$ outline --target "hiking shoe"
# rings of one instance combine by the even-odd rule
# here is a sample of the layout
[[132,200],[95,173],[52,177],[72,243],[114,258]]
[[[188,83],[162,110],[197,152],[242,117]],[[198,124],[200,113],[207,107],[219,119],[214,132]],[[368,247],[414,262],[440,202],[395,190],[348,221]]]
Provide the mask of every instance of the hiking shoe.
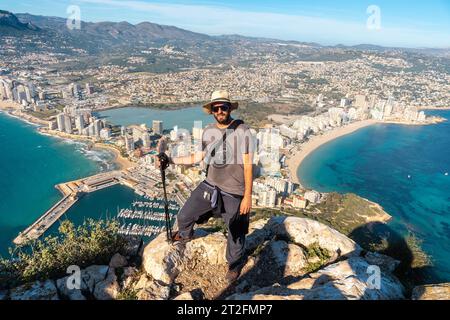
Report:
[[226,277],[225,277],[229,285],[233,283],[239,278],[240,274],[240,270],[239,269],[236,269],[232,270],[228,270]]
[[182,238],[180,235],[178,231],[177,231],[172,234],[172,239],[171,237],[172,243],[178,242],[181,243],[185,243],[191,241],[193,237],[186,238]]

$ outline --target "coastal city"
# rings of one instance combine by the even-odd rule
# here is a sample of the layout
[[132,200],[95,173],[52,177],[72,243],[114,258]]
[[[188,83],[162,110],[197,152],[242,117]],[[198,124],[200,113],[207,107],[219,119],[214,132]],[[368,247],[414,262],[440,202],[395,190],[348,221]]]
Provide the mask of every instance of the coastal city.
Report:
[[[68,183],[62,184],[64,198],[40,218],[41,223],[36,223],[25,231],[25,235],[40,235],[67,210],[71,207],[84,192],[91,192],[92,179],[96,189],[110,186],[119,183],[133,188],[138,195],[150,197],[157,197],[161,195],[159,170],[155,166],[156,145],[161,137],[168,136],[170,143],[168,152],[173,156],[186,156],[195,150],[195,142],[202,139],[203,128],[197,124],[187,130],[177,127],[164,130],[164,123],[160,120],[153,120],[151,129],[145,123],[126,126],[114,125],[95,116],[96,112],[102,109],[92,105],[86,101],[97,101],[96,88],[89,82],[83,88],[78,83],[73,83],[57,92],[41,91],[32,81],[22,82],[9,76],[1,76],[0,81],[0,98],[11,114],[39,124],[38,132],[64,138],[84,141],[98,148],[105,148],[114,152],[121,168],[119,172],[108,173],[84,179],[80,184]],[[348,94],[337,102],[329,101],[322,92],[315,98],[310,107],[314,112],[309,115],[295,115],[289,116],[275,113],[267,116],[269,123],[260,128],[254,126],[251,130],[257,147],[254,159],[256,177],[253,190],[252,203],[253,208],[284,208],[305,209],[309,203],[316,203],[320,201],[321,194],[313,190],[305,190],[299,184],[296,172],[302,160],[313,150],[323,143],[367,125],[378,123],[396,123],[412,125],[423,125],[435,123],[444,120],[436,117],[427,117],[422,109],[417,106],[394,100],[392,96],[385,100],[374,94],[368,96],[361,94],[352,96]],[[178,166],[170,168],[171,176],[169,180],[168,191],[174,201],[181,207],[192,190],[205,178],[204,164],[188,167]],[[199,103],[207,98],[204,92],[200,96],[190,102]],[[50,111],[60,111],[54,116],[41,116]],[[24,233],[15,242],[20,243],[24,242]],[[66,105],[60,110],[50,105]],[[252,89],[259,92],[259,86],[255,84]],[[41,231],[32,233],[36,228]],[[42,219],[47,216],[54,219]],[[179,88],[186,88],[182,83]],[[169,104],[174,101],[164,101]]]
[[[227,89],[242,106],[236,115],[250,124],[257,148],[254,159],[256,177],[253,189],[252,204],[254,208],[291,208],[300,210],[320,201],[320,193],[302,188],[297,176],[297,169],[306,156],[320,145],[337,137],[375,123],[395,123],[413,125],[431,124],[444,120],[436,117],[427,117],[423,109],[450,105],[450,75],[437,64],[418,62],[415,55],[393,50],[383,54],[377,52],[336,49],[315,49],[312,45],[273,42],[261,43],[248,40],[246,45],[234,46],[236,61],[247,61],[246,65],[227,60],[223,62],[165,72],[135,72],[136,66],[147,64],[146,56],[164,57],[173,60],[182,59],[195,60],[189,48],[182,49],[169,45],[148,48],[126,58],[124,62],[68,70],[58,66],[73,59],[73,53],[86,57],[90,55],[81,49],[72,48],[72,53],[53,54],[56,47],[44,49],[38,53],[21,53],[13,50],[22,44],[23,39],[4,37],[3,53],[11,55],[11,59],[0,61],[0,104],[9,114],[37,124],[39,133],[87,143],[90,148],[102,148],[114,153],[119,170],[73,182],[63,182],[57,187],[65,197],[16,239],[17,244],[23,242],[27,235],[34,238],[42,234],[75,203],[83,193],[90,192],[91,179],[98,189],[119,183],[133,188],[139,196],[161,197],[160,174],[155,165],[156,145],[161,137],[166,136],[170,142],[169,151],[172,156],[184,156],[194,151],[196,141],[202,140],[202,123],[194,123],[192,128],[166,128],[162,120],[154,119],[150,126],[140,123],[127,126],[111,123],[99,116],[100,111],[129,106],[137,106],[171,110],[201,105],[216,88]],[[190,167],[170,167],[168,191],[171,199],[181,206],[198,183],[205,179],[204,167],[203,163]],[[339,60],[318,58],[318,61],[301,60],[300,55],[314,50],[343,57]],[[31,34],[29,41],[41,41]],[[216,79],[220,73],[220,85]]]
[[[450,300],[450,197],[450,51],[447,3],[431,0],[424,4],[381,0],[376,3],[350,2],[271,0],[255,3],[249,1],[57,0],[40,1],[24,0],[5,3],[0,10],[0,224],[0,302],[12,300],[441,300]],[[207,305],[195,308],[182,301],[183,308],[163,310],[169,315],[207,317],[220,313]],[[272,304],[246,305],[241,314],[277,317],[281,307],[273,304],[273,315],[262,310]]]

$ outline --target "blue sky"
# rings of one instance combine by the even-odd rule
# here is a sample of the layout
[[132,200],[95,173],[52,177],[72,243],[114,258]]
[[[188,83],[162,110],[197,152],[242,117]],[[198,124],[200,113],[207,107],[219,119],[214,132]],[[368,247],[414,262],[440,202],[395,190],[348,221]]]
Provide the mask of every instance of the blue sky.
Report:
[[[79,5],[81,12],[81,19],[85,21],[127,21],[131,23],[146,21],[175,26],[211,35],[230,34],[316,42],[323,44],[342,44],[351,45],[365,43],[389,46],[420,47],[450,47],[450,0],[407,1],[403,0],[374,0],[370,1],[360,0],[348,1],[328,0],[305,1],[271,0],[224,1],[208,0],[186,1],[130,0],[124,1],[110,0],[0,0],[0,9],[8,10],[17,13],[27,13],[65,17],[69,16],[66,11],[69,5]],[[373,11],[366,11],[372,4],[379,8],[379,16]]]

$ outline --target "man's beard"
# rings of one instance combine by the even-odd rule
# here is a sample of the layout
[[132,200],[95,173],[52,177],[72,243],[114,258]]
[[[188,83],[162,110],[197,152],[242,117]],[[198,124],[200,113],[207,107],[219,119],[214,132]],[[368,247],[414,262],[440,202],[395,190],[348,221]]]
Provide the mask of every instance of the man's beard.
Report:
[[224,120],[222,121],[218,119],[216,115],[214,115],[215,120],[220,124],[223,125],[225,125],[229,123],[231,119],[231,114],[229,113],[228,112]]

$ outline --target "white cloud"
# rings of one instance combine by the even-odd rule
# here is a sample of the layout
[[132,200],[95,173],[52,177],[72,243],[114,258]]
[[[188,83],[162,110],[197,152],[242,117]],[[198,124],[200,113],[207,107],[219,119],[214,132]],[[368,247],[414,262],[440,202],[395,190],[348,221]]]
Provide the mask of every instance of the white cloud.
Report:
[[366,19],[360,23],[301,15],[239,10],[215,5],[201,5],[167,4],[138,1],[96,0],[78,0],[82,3],[98,4],[131,10],[149,15],[147,20],[162,24],[169,24],[195,31],[212,35],[227,34],[238,34],[252,36],[276,38],[286,40],[313,41],[328,44],[342,43],[347,44],[369,43],[396,46],[433,46],[446,47],[450,46],[450,34],[438,34],[426,30],[388,27],[384,28],[381,21],[381,30],[367,30]]

